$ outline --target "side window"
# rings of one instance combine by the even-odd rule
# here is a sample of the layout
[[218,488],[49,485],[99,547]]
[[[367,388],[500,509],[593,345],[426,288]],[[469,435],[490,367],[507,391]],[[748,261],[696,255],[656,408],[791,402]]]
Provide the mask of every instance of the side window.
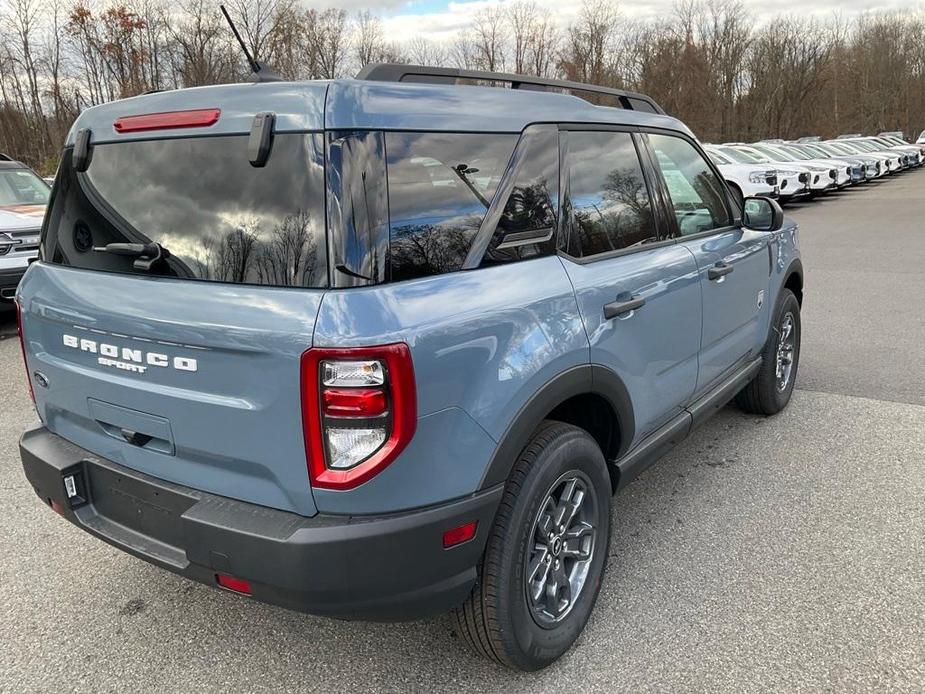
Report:
[[326,175],[327,181],[327,215],[333,271],[331,284],[337,288],[382,283],[386,278],[389,237],[384,138],[380,131],[334,132],[328,134]]
[[690,143],[678,137],[650,133],[649,139],[665,182],[681,235],[691,235],[730,225],[732,220],[726,201],[726,190],[724,184],[712,171],[705,160]]
[[566,241],[566,253],[576,257],[587,257],[640,245],[658,240],[648,190],[633,139],[629,133],[616,132],[572,131],[567,133],[567,160],[569,169],[569,206],[570,232]]
[[554,228],[556,224],[559,195],[559,157],[558,128],[554,124],[529,127],[524,134],[515,157],[516,175],[483,261],[486,265],[536,257],[554,252]]
[[397,281],[455,271],[461,268],[473,240],[496,192],[501,178],[508,164],[518,136],[502,134],[416,133],[387,133],[385,137],[389,193],[391,280]]

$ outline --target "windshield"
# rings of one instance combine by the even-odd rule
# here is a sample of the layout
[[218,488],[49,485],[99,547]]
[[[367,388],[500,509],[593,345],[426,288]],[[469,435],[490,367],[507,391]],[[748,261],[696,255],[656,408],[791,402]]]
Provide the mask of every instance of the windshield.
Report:
[[730,147],[721,147],[721,152],[729,157],[736,162],[745,164],[764,163],[760,158],[741,150]]
[[804,145],[804,150],[808,153],[821,158],[829,158],[831,155],[831,153],[826,151],[825,149],[818,145]]
[[[323,140],[321,134],[276,134],[271,155],[264,167],[253,167],[248,160],[247,136],[166,139],[93,145],[88,171],[75,173],[69,148],[62,160],[42,248],[43,258],[51,262],[100,271],[153,274],[202,280],[283,286],[322,287],[327,285],[324,198]],[[145,268],[137,255],[119,255],[104,249],[110,243],[159,244],[170,256]]]
[[790,151],[796,153],[798,153],[804,157],[811,158],[815,158],[817,155],[813,152],[806,146],[801,144],[786,145],[785,151]]
[[878,150],[874,145],[866,141],[852,141],[851,145],[853,145],[862,151],[870,152]]
[[43,206],[47,204],[50,192],[49,186],[36,175],[27,169],[0,170],[0,208],[37,205]]
[[721,154],[716,150],[711,148],[707,148],[706,151],[710,158],[718,165],[726,165],[732,163],[727,157]]
[[852,154],[856,154],[858,153],[842,143],[824,143],[819,146],[823,148],[828,152],[837,155]]
[[831,143],[830,146],[838,151],[842,151],[851,154],[859,154],[863,151],[849,143],[841,141],[837,143]]
[[802,160],[808,158],[803,155],[798,155],[795,153],[790,152],[780,147],[773,147],[766,145],[757,144],[752,147],[766,154],[773,159],[788,161]]

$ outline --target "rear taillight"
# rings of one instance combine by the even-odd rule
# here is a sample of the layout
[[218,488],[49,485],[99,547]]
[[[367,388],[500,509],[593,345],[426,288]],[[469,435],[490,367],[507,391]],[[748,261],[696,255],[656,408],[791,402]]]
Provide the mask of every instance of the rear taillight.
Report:
[[22,322],[21,307],[18,299],[14,300],[17,326],[17,330],[20,342],[23,363],[25,370],[29,393],[34,405],[35,398],[28,367]]
[[365,348],[311,348],[303,354],[301,360],[301,393],[303,425],[309,475],[313,487],[342,490],[358,486],[378,473],[393,461],[413,437],[416,425],[416,396],[414,374],[410,350],[405,343]]

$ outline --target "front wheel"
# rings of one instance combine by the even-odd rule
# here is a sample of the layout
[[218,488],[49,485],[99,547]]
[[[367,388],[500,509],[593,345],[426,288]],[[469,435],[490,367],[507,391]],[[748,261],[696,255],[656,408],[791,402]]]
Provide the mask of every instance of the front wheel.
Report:
[[791,290],[784,288],[780,294],[773,319],[771,333],[762,354],[763,359],[761,367],[755,377],[736,397],[736,401],[740,408],[747,412],[755,414],[772,415],[782,410],[789,403],[794,387],[800,354],[801,323],[799,302]]
[[548,666],[569,649],[584,628],[599,592],[609,546],[611,484],[604,457],[596,442],[582,429],[559,422],[544,422],[520,456],[511,474],[479,570],[478,581],[467,601],[452,614],[456,630],[475,652],[514,669],[532,671]]

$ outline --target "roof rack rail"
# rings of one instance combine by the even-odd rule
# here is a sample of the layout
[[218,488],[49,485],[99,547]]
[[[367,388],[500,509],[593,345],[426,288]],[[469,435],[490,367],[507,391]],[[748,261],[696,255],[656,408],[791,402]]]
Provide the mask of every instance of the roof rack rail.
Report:
[[[651,98],[642,94],[589,84],[557,79],[517,75],[517,74],[453,68],[384,63],[369,64],[357,74],[356,79],[378,81],[441,84],[455,84],[460,80],[472,80],[510,83],[511,89],[519,89],[537,91],[565,90],[598,94],[615,97],[623,109],[666,115],[665,111]],[[581,94],[572,94],[581,98]]]

